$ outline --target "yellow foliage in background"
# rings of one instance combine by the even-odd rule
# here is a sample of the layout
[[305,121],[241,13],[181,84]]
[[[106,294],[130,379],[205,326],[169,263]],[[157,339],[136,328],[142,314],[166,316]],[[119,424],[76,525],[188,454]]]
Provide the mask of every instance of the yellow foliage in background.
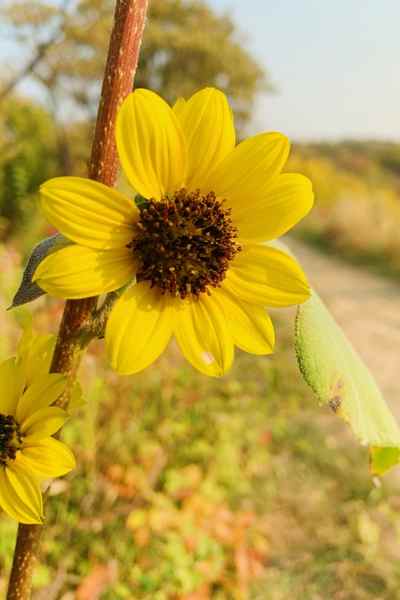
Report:
[[323,146],[323,151],[317,146],[300,146],[296,147],[288,168],[292,171],[299,170],[307,175],[313,182],[315,194],[315,208],[300,225],[300,234],[306,238],[358,261],[374,263],[382,269],[396,271],[400,269],[400,238],[398,234],[400,226],[400,165],[397,161],[398,145],[375,142],[359,143],[351,143],[343,159],[343,148],[346,144],[335,144]]

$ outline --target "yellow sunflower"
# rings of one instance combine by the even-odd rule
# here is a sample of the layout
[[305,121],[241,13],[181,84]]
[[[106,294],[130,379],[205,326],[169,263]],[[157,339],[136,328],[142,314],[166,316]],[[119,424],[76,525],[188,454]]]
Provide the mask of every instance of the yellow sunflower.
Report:
[[[0,507],[11,517],[22,523],[39,524],[43,522],[43,508],[41,490],[41,482],[46,479],[61,476],[73,469],[75,465],[74,457],[66,445],[51,437],[64,423],[68,414],[58,407],[50,406],[65,389],[66,379],[62,374],[44,374],[43,369],[54,341],[48,336],[31,337],[27,334],[20,345],[18,355],[7,360],[0,364]],[[36,367],[38,376],[33,375]]]
[[74,243],[50,255],[37,268],[34,278],[41,288],[54,296],[73,299],[97,295],[127,286],[113,308],[106,329],[106,344],[113,369],[124,374],[140,371],[155,360],[174,336],[187,360],[204,374],[215,376],[223,375],[231,366],[235,346],[254,354],[271,354],[274,344],[274,329],[265,307],[280,307],[302,303],[309,297],[309,288],[304,273],[294,259],[281,251],[264,243],[284,234],[310,210],[313,200],[312,186],[307,178],[299,174],[280,174],[289,154],[289,141],[280,133],[262,133],[235,145],[235,132],[232,113],[224,94],[212,87],[196,92],[188,101],[180,99],[173,108],[153,92],[141,88],[128,96],[119,110],[116,127],[116,142],[124,175],[130,186],[130,193],[123,193],[91,180],[75,177],[61,177],[47,181],[41,188],[41,206],[48,220]]

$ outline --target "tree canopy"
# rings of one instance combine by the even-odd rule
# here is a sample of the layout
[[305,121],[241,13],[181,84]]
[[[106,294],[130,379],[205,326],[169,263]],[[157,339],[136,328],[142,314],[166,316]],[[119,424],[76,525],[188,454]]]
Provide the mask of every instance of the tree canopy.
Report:
[[[208,85],[214,85],[228,93],[241,126],[249,119],[256,92],[269,87],[265,72],[246,49],[233,21],[227,14],[221,15],[214,12],[204,0],[151,0],[148,22],[146,27],[136,85],[153,89],[172,102],[179,96],[186,97],[199,88]],[[79,0],[57,4],[40,0],[22,0],[8,3],[5,9],[5,16],[12,25],[17,39],[22,43],[31,47],[33,56],[41,51],[42,55],[29,74],[46,87],[57,107],[62,107],[67,98],[86,115],[93,116],[96,109],[99,86],[103,70],[114,6],[113,0]]]

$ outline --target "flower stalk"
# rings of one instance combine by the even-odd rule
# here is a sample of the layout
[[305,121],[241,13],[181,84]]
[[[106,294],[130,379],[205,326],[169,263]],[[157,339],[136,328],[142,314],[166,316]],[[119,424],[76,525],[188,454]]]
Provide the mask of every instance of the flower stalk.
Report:
[[[118,163],[114,132],[117,109],[133,87],[133,81],[137,66],[147,10],[148,0],[117,0],[115,11],[114,25],[110,41],[89,167],[89,177],[106,185],[113,186],[117,175]],[[91,336],[87,335],[96,308],[97,298],[88,298],[80,300],[71,300],[66,302],[51,366],[51,372],[67,374],[72,380],[75,376],[83,352]],[[7,600],[28,600],[31,595],[33,569],[37,559],[43,526],[19,524],[13,562],[8,589]],[[59,404],[63,406],[68,402],[68,398],[63,395]]]

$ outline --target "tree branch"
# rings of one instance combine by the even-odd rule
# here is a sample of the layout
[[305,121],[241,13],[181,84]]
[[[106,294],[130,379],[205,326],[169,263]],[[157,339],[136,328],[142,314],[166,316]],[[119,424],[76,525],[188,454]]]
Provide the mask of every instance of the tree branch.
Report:
[[[132,88],[133,80],[137,65],[147,10],[148,0],[117,0],[116,4],[114,26],[111,36],[100,101],[89,169],[89,177],[110,186],[114,184],[117,175],[118,161],[114,135],[115,121],[118,107]],[[81,334],[90,321],[97,302],[96,297],[87,299],[67,301],[65,307],[51,367],[51,372],[62,372],[74,377],[80,362],[82,350]],[[18,530],[14,559],[10,579],[7,600],[28,600],[30,596],[33,570],[37,557],[40,539],[44,527],[20,524]]]

